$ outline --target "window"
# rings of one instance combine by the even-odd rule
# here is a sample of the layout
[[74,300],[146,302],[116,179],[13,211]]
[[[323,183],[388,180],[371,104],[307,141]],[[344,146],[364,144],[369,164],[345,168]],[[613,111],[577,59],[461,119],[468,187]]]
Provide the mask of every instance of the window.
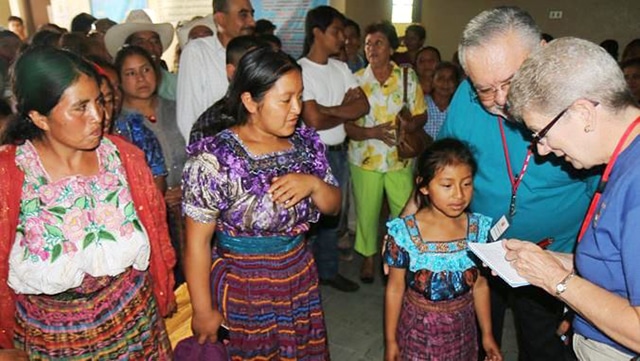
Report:
[[392,23],[413,23],[413,16],[414,0],[392,0]]

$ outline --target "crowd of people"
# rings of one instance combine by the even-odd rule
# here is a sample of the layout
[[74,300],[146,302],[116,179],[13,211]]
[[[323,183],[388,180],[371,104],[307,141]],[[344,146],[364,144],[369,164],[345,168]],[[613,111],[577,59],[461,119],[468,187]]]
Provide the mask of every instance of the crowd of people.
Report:
[[[636,218],[640,209],[637,137],[640,133],[640,38],[629,42],[618,60],[618,43],[610,38],[599,44],[571,37],[554,39],[543,33],[529,13],[518,7],[504,6],[482,11],[465,25],[456,54],[449,62],[429,43],[425,26],[412,23],[401,38],[392,23],[383,20],[362,27],[331,6],[316,6],[305,15],[304,49],[298,60],[283,51],[276,25],[266,19],[255,20],[251,0],[214,1],[212,13],[177,24],[155,23],[144,10],[132,10],[121,24],[82,13],[73,19],[70,31],[48,23],[28,37],[22,18],[8,17],[9,30],[0,31],[0,275],[0,360],[47,359],[123,359],[172,360],[173,352],[164,321],[176,312],[175,288],[187,283],[195,341],[217,343],[222,328],[230,331],[224,345],[231,360],[330,360],[320,285],[354,293],[378,277],[376,259],[381,259],[386,271],[384,319],[385,360],[502,360],[502,331],[507,307],[514,313],[519,360],[629,360],[640,354],[640,275],[634,265]],[[531,284],[513,289],[478,261],[468,244],[503,241],[508,263]],[[425,132],[436,140],[413,158],[399,155],[400,122],[411,132]],[[362,255],[358,282],[339,273],[342,247]],[[170,68],[162,58],[176,35],[179,41],[176,66]],[[379,234],[380,219],[388,219],[384,235]]]

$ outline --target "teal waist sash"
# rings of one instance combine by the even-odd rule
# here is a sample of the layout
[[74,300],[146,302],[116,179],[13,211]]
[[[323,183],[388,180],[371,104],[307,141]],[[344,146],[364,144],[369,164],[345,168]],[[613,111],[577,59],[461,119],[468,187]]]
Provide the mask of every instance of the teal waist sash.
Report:
[[228,234],[220,232],[216,232],[216,238],[218,247],[235,253],[246,254],[274,254],[285,253],[293,249],[302,242],[303,238],[302,234],[295,236],[266,236],[268,237],[257,236],[253,237],[249,236],[232,236]]

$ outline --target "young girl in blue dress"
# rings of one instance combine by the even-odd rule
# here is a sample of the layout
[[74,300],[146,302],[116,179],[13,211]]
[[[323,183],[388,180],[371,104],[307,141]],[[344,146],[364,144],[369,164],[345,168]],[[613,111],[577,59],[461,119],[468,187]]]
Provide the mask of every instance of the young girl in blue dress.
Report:
[[487,242],[491,221],[489,217],[467,211],[473,192],[473,179],[477,166],[472,154],[464,143],[453,139],[442,139],[434,143],[418,160],[415,199],[418,209],[416,213],[389,221],[386,247],[383,257],[390,270],[385,296],[385,360],[477,360],[478,351],[476,317],[480,327],[482,345],[488,356],[486,360],[503,360],[499,348],[492,335],[490,313],[489,290],[486,279],[479,273],[477,261],[468,248],[468,242]]

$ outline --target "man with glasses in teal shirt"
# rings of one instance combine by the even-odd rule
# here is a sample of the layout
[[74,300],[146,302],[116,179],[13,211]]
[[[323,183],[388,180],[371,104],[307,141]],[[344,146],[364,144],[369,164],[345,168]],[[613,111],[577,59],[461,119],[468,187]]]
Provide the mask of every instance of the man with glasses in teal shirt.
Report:
[[[460,61],[469,78],[459,86],[450,106],[448,115],[438,137],[453,137],[465,141],[471,146],[479,166],[474,181],[475,192],[470,206],[472,211],[488,215],[500,224],[493,235],[495,239],[514,238],[541,241],[546,238],[554,239],[548,247],[554,251],[568,253],[573,252],[580,225],[597,184],[598,177],[575,171],[563,165],[560,159],[541,159],[535,152],[535,147],[531,147],[532,137],[526,129],[507,120],[506,100],[511,79],[528,55],[543,45],[538,27],[528,13],[516,7],[499,7],[481,13],[469,22],[464,31],[459,47]],[[572,351],[565,346],[556,332],[562,320],[564,306],[559,300],[532,286],[512,289],[497,277],[490,277],[493,331],[495,339],[500,343],[507,300],[511,296],[514,319],[516,323],[519,349],[519,360],[570,360]]]

